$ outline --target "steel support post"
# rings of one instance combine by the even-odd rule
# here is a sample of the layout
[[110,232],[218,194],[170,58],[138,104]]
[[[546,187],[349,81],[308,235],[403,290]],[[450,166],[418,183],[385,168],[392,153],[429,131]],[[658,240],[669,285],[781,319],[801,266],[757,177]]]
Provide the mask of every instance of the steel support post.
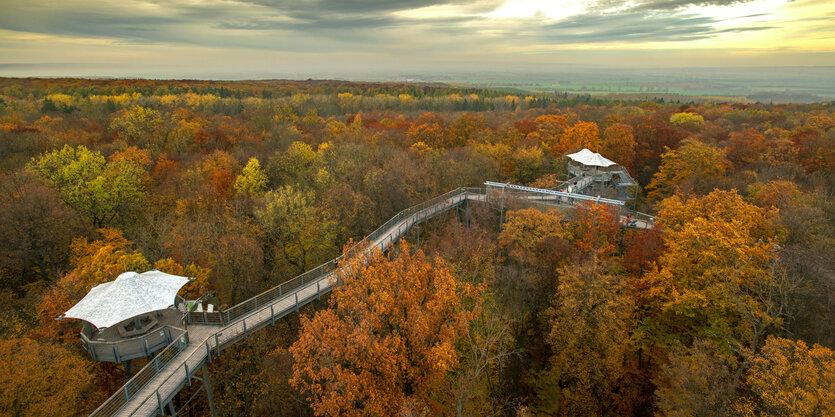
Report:
[[210,414],[212,417],[216,417],[216,411],[213,402],[213,395],[210,377],[208,367],[204,364],[202,368],[203,381],[203,385],[206,391],[208,401],[210,409]]

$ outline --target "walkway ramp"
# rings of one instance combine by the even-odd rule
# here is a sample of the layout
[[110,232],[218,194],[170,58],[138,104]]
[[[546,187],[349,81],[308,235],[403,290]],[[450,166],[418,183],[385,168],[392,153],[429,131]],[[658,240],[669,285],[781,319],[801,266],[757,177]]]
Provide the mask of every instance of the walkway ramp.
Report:
[[[164,409],[184,386],[189,384],[197,372],[222,350],[247,337],[249,333],[270,324],[331,291],[337,279],[337,271],[343,255],[221,312],[190,314],[187,331],[164,349],[94,412],[90,416],[142,416],[165,415]],[[365,238],[369,246],[355,245],[356,250],[364,249],[369,252],[355,254],[348,251],[348,256],[365,256],[375,249],[385,251],[414,226],[470,201],[487,202],[490,195],[482,188],[460,188],[400,212]],[[592,200],[608,203],[603,199],[577,194],[548,190],[545,194],[535,192],[516,197],[547,204],[572,204],[578,200]],[[531,187],[511,186],[519,190],[532,191]],[[507,187],[511,184],[487,183],[488,187],[501,185]],[[624,203],[614,199],[613,204]]]
[[[229,323],[223,326],[208,323],[188,325],[186,333],[162,351],[127,383],[90,415],[92,416],[142,416],[163,415],[165,407],[171,400],[210,359],[212,355],[246,337],[249,333],[293,312],[331,290],[336,280],[336,270],[343,256],[329,262],[239,304],[221,313],[221,322]],[[371,243],[366,250],[386,250],[414,226],[471,200],[482,201],[486,198],[482,190],[461,188],[402,211],[372,233],[364,241]]]

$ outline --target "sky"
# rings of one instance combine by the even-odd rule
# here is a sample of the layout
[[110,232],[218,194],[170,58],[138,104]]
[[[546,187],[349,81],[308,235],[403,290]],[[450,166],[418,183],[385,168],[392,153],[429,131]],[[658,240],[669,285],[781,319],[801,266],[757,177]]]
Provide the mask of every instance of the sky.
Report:
[[0,75],[25,75],[198,76],[208,74],[265,74],[364,73],[498,70],[540,72],[559,66],[638,67],[835,66],[835,0],[453,0],[185,0],[0,0]]

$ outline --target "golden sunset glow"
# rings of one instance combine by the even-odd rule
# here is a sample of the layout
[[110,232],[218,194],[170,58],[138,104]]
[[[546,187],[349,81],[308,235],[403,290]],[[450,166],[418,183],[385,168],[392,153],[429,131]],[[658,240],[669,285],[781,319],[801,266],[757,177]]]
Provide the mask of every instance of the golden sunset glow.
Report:
[[346,2],[323,0],[311,3],[285,0],[249,1],[131,2],[72,0],[58,4],[45,0],[10,0],[0,16],[0,56],[5,64],[67,63],[120,65],[147,70],[173,71],[197,60],[208,70],[243,72],[359,70],[400,71],[414,69],[498,69],[529,65],[570,64],[631,67],[658,66],[835,65],[835,3],[823,0],[712,0],[708,1],[668,0],[588,0],[546,1],[526,0],[416,1],[404,6],[389,2]]

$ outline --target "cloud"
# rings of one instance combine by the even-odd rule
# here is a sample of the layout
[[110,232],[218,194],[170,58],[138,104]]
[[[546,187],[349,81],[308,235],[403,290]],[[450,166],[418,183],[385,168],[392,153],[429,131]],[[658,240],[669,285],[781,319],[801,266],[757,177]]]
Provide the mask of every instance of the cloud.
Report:
[[717,20],[711,17],[687,14],[649,15],[645,13],[630,12],[614,14],[589,14],[574,16],[561,21],[540,25],[535,33],[548,43],[559,44],[629,42],[665,42],[688,41],[707,38],[721,33],[767,29],[771,27],[724,28],[719,30],[715,26]]
[[610,10],[645,11],[668,11],[686,9],[695,6],[703,7],[708,6],[730,6],[743,3],[749,3],[756,0],[642,0],[599,0],[593,4],[592,9],[599,11]]
[[750,0],[599,0],[590,4],[583,13],[558,20],[541,13],[522,19],[491,18],[486,16],[503,5],[504,0],[312,0],[208,0],[200,2],[183,2],[172,0],[149,0],[142,2],[119,0],[7,0],[0,18],[0,29],[65,37],[105,39],[117,45],[159,45],[196,46],[218,49],[245,49],[281,52],[323,53],[348,52],[387,54],[391,56],[437,56],[469,53],[485,55],[537,45],[555,45],[666,42],[686,42],[714,37],[731,32],[762,31],[773,27],[750,25],[736,27],[721,24],[717,19],[688,11],[689,6],[730,5]]

